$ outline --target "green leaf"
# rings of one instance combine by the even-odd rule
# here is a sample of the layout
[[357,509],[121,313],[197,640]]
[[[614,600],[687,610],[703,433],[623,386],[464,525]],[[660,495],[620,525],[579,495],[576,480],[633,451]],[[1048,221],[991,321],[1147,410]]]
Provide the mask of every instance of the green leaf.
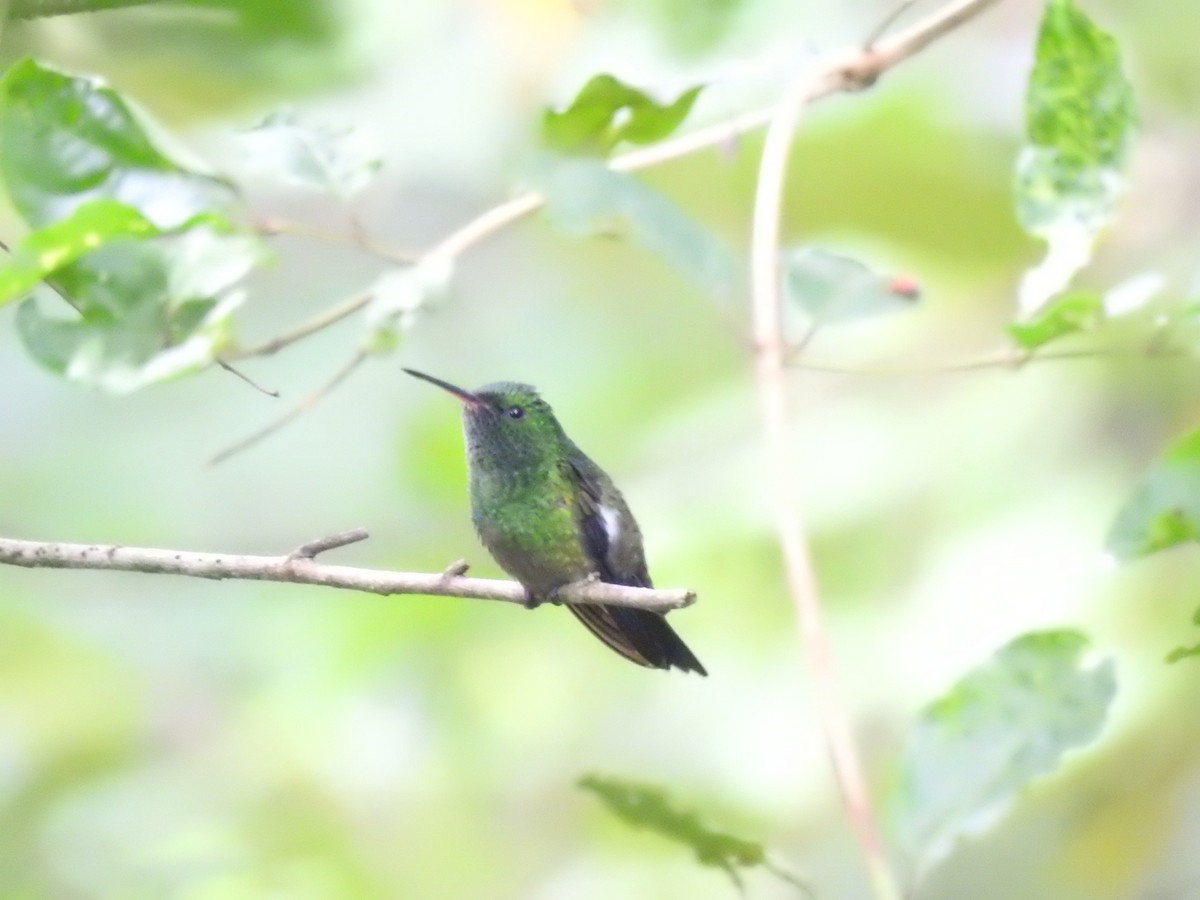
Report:
[[1038,36],[1035,64],[1026,95],[1027,144],[1018,158],[1016,184],[1018,215],[1024,229],[1048,242],[1046,260],[1028,274],[1022,288],[1022,308],[1028,315],[1064,286],[1089,259],[1094,235],[1111,220],[1124,185],[1123,171],[1135,124],[1134,93],[1122,70],[1116,40],[1100,29],[1070,0],[1048,0]]
[[737,267],[727,247],[666,197],[630,175],[614,171],[597,160],[554,160],[534,173],[535,185],[547,197],[547,211],[553,223],[566,233],[579,236],[601,233],[610,234],[626,230],[636,243],[661,256],[700,287],[723,299],[732,294],[738,281]]
[[37,280],[44,280],[60,295],[46,311],[38,298],[27,299],[18,310],[17,331],[34,358],[52,370],[113,391],[127,391],[207,365],[227,335],[230,314],[243,297],[234,286],[261,257],[261,246],[253,236],[235,234],[225,213],[237,198],[225,182],[175,161],[150,137],[151,124],[121,96],[95,79],[73,77],[26,59],[12,66],[0,80],[0,175],[17,210],[34,229],[0,273],[0,299],[25,295]]
[[620,142],[647,144],[663,139],[674,131],[688,115],[703,86],[695,86],[683,92],[671,102],[660,104],[645,93],[622,82],[610,74],[600,74],[588,81],[567,108],[561,111],[545,110],[542,122],[542,140],[549,149],[568,155],[606,155]]
[[153,242],[125,239],[115,241],[58,270],[48,281],[74,308],[67,317],[61,298],[29,298],[17,308],[17,333],[35,359],[55,373],[114,392],[126,392],[207,366],[227,339],[230,316],[244,298],[235,285],[261,259],[261,246],[249,236],[223,234],[206,225]]
[[1190,657],[1200,657],[1200,644],[1189,647],[1180,647],[1176,648],[1166,655],[1165,662],[1172,664]]
[[1093,294],[1076,293],[1057,298],[1042,308],[1028,321],[1011,324],[1006,328],[1017,344],[1023,349],[1032,351],[1050,342],[1065,336],[1094,329],[1105,320],[1104,300]]
[[14,250],[10,261],[0,264],[0,305],[25,295],[48,276],[85,255],[119,238],[149,238],[177,232],[204,223],[212,227],[227,230],[231,227],[223,218],[209,214],[196,216],[174,229],[163,229],[156,226],[135,210],[113,199],[91,200],[76,208],[70,217],[28,234]]
[[722,869],[738,887],[742,886],[739,869],[762,866],[807,892],[808,888],[794,876],[771,863],[762,845],[704,826],[696,814],[676,809],[663,788],[592,774],[578,781],[581,788],[594,794],[620,819],[633,827],[646,829],[690,848],[701,865]]
[[786,251],[783,257],[783,294],[786,301],[804,313],[815,324],[837,323],[910,308],[919,295],[918,289],[909,279],[884,275],[855,259],[830,252],[817,247],[805,246]]
[[16,208],[31,226],[41,227],[70,217],[85,202],[106,197],[131,207],[159,228],[174,228],[202,213],[227,209],[233,198],[231,188],[216,178],[186,168],[169,158],[153,143],[128,103],[115,91],[94,79],[72,77],[27,59],[13,65],[0,80],[0,175]]
[[1185,542],[1200,542],[1200,429],[1191,433],[1172,446],[1148,471],[1117,514],[1106,541],[1107,549],[1120,560],[1126,561],[1150,554]]
[[[1168,664],[1173,664],[1187,658],[1200,657],[1200,643],[1189,647],[1183,646],[1175,648],[1166,655],[1165,660]],[[1200,606],[1193,612],[1192,621],[1194,625],[1200,626]]]
[[382,149],[374,136],[354,127],[338,128],[306,122],[289,110],[274,112],[243,136],[256,161],[264,169],[282,176],[292,182],[325,190],[343,199],[348,199],[368,185],[382,166]]
[[1091,660],[1087,638],[1077,631],[1065,630],[1028,633],[999,649],[993,659],[965,675],[949,692],[922,712],[902,757],[900,791],[897,801],[898,825],[907,846],[926,866],[946,855],[961,836],[984,829],[1002,814],[1019,790],[1035,778],[1055,770],[1066,751],[1089,744],[1099,734],[1117,687],[1112,662]]

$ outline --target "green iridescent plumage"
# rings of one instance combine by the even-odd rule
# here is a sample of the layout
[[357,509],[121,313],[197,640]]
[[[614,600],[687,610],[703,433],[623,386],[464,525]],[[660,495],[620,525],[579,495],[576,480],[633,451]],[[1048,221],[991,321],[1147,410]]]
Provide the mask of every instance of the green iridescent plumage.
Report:
[[[558,587],[590,577],[617,584],[652,587],[645,560],[640,531],[624,500],[610,478],[567,437],[547,403],[530,386],[504,381],[469,392],[427,375],[406,369],[408,373],[442,387],[463,401],[463,419],[469,465],[472,518],[480,538],[498,564],[525,587],[530,607],[553,598]],[[638,664],[656,668],[676,667],[705,674],[705,669],[659,613],[624,607],[584,604],[568,607],[594,634],[619,653]]]

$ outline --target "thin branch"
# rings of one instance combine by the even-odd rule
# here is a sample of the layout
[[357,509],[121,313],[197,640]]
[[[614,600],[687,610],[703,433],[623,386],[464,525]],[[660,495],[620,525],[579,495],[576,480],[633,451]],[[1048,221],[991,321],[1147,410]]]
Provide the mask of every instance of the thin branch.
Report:
[[268,396],[275,398],[280,398],[280,392],[276,390],[271,390],[262,386],[252,379],[246,374],[223,359],[217,357],[214,361],[219,367],[235,376],[256,390]]
[[228,351],[223,355],[222,359],[235,361],[252,357],[269,356],[274,354],[296,342],[321,331],[354,314],[369,304],[374,297],[373,293],[366,293],[347,300],[321,313],[289,332],[263,343],[246,348],[239,348]]
[[[233,579],[316,585],[385,595],[418,594],[525,603],[525,589],[517,582],[462,577],[443,573],[411,573],[322,564],[311,558],[317,553],[366,537],[365,532],[357,531],[307,543],[288,554],[278,556],[202,553],[179,550],[32,541],[0,538],[0,564],[31,568],[98,569],[155,574],[170,574],[220,580]],[[561,588],[557,597],[567,603],[619,605],[663,612],[693,604],[695,596],[691,591],[637,588],[597,582],[582,582]]]
[[788,351],[785,364],[788,368],[812,372],[870,377],[921,376],[1002,369],[1016,370],[1035,363],[1065,361],[1097,361],[1123,359],[1164,360],[1194,358],[1195,354],[1179,348],[1149,346],[1144,348],[1050,350],[1026,354],[1010,347],[975,359],[925,365],[908,365],[857,367],[798,360],[794,351]]
[[412,253],[392,247],[373,239],[357,219],[352,218],[350,233],[344,233],[312,226],[277,216],[266,216],[257,221],[255,227],[260,234],[267,237],[281,235],[304,237],[327,243],[334,243],[352,246],[378,258],[394,264],[410,265],[416,262],[416,256]]
[[442,577],[451,577],[463,575],[469,568],[469,563],[464,559],[459,559],[450,564],[442,573]]
[[902,17],[918,0],[901,0],[878,24],[863,44],[864,48],[869,49],[873,48],[876,44],[900,17]]
[[762,862],[763,867],[781,880],[800,891],[811,900],[818,900],[818,896],[814,888],[786,866],[766,856]]
[[359,542],[369,539],[369,533],[364,528],[359,528],[348,531],[315,539],[299,546],[288,555],[290,560],[303,559],[313,559],[318,554]]
[[324,384],[304,397],[289,411],[266,426],[218,453],[209,461],[209,465],[215,465],[251,447],[282,428],[315,406],[344,381],[369,358],[366,351],[360,350]]
[[766,460],[766,476],[776,503],[776,526],[788,585],[812,671],[818,711],[834,773],[858,843],[865,858],[875,896],[881,900],[899,900],[900,891],[885,854],[844,702],[841,698],[830,640],[824,625],[820,597],[803,523],[796,507],[792,459],[787,438],[787,400],[785,364],[788,350],[784,337],[779,256],[781,218],[788,158],[795,129],[823,72],[802,75],[782,99],[767,132],[757,180],[751,239],[751,301],[755,347],[755,370]]
[[[48,275],[42,279],[42,284],[49,288],[78,313],[82,314],[82,310],[79,304],[63,290],[52,275]],[[10,255],[14,255],[10,245],[0,239],[0,250]],[[0,30],[1,32],[4,20],[0,14]],[[1,5],[5,0],[0,0]]]
[[540,209],[546,202],[545,197],[535,192],[520,195],[486,211],[439,241],[425,254],[425,258],[440,258],[451,262],[476,244],[493,234]]
[[[999,0],[960,0],[890,38],[882,38],[868,48],[859,48],[830,57],[817,65],[807,102],[811,103],[838,92],[861,89],[873,83],[882,72],[913,55],[931,42],[969,19]],[[706,149],[724,145],[741,135],[761,128],[769,122],[775,107],[771,106],[743,112],[721,121],[649,146],[621,153],[609,160],[610,169],[623,172],[638,171]],[[539,210],[545,205],[546,197],[536,192],[525,192],[488,209],[438,241],[420,256],[421,261],[436,259],[451,263],[479,243]],[[314,333],[365,306],[365,300],[358,305],[340,305],[303,328],[291,333],[283,346]]]
[[[886,70],[918,52],[930,43],[977,15],[998,0],[959,0],[907,29],[872,45],[828,57],[813,68],[805,103],[811,103],[835,93],[868,87]],[[727,119],[644,148],[633,149],[609,159],[610,169],[623,172],[636,171],[686,156],[701,150],[722,145],[743,134],[766,126],[777,107],[773,105],[737,114]],[[488,210],[436,244],[429,252],[453,258],[505,227],[538,210],[545,204],[545,197],[529,191]]]
[[755,349],[755,370],[768,480],[776,505],[776,524],[788,586],[810,662],[821,723],[834,772],[855,835],[867,867],[873,893],[878,900],[899,900],[901,893],[884,848],[836,672],[831,642],[825,628],[819,590],[802,519],[797,509],[792,457],[788,444],[786,367],[788,348],[785,340],[781,291],[780,234],[788,161],[793,137],[807,104],[834,91],[858,89],[873,84],[883,72],[980,12],[996,0],[964,0],[947,7],[897,35],[824,63],[819,61],[791,84],[771,114],[756,185],[751,244],[751,303]]

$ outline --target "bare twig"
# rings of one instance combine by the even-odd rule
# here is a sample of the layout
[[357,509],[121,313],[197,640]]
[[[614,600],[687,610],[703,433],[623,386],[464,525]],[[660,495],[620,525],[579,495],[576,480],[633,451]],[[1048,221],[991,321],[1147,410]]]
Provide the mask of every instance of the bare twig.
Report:
[[219,367],[240,379],[258,391],[266,395],[277,399],[280,395],[279,391],[274,390],[270,390],[260,385],[243,372],[233,366],[228,362],[220,358],[214,360]]
[[902,0],[879,22],[868,37],[863,43],[864,48],[869,49],[873,48],[876,44],[901,16],[903,16],[918,0]]
[[363,527],[352,530],[311,540],[299,546],[286,557],[291,560],[302,559],[312,559],[320,553],[335,549],[368,539],[369,534]]
[[282,428],[315,406],[365,362],[368,357],[366,351],[360,350],[324,384],[304,397],[286,413],[256,432],[221,451],[209,461],[209,465],[215,465],[251,447]]
[[834,772],[858,842],[866,860],[875,896],[881,900],[899,900],[899,886],[886,858],[845,706],[840,695],[831,646],[824,624],[819,592],[802,521],[796,508],[791,459],[787,437],[786,346],[783,329],[779,257],[781,214],[791,140],[820,73],[804,74],[782,100],[767,132],[757,181],[751,243],[751,300],[756,351],[755,369],[770,492],[776,499],[777,534],[783,556],[789,592],[795,605],[814,680],[819,715]]
[[354,314],[366,306],[373,298],[373,294],[367,293],[349,299],[321,313],[289,332],[268,341],[246,348],[238,348],[226,352],[222,358],[226,360],[238,360],[255,357],[272,355],[296,342],[321,331]]
[[[315,585],[387,595],[418,594],[525,603],[525,589],[516,582],[471,578],[441,573],[406,573],[318,563],[312,558],[316,553],[365,538],[365,532],[357,531],[309,542],[289,554],[278,556],[202,553],[178,550],[32,541],[0,538],[0,564],[32,568],[97,569],[156,574],[170,574],[213,579],[238,579]],[[690,591],[637,588],[597,582],[583,582],[563,587],[557,596],[568,603],[619,605],[664,612],[692,604],[696,598]]]
[[786,355],[787,368],[822,373],[874,377],[921,376],[1001,369],[1015,370],[1034,363],[1061,361],[1098,361],[1122,359],[1159,360],[1194,358],[1195,354],[1183,349],[1170,347],[1148,346],[1144,348],[1130,348],[1053,350],[1025,353],[1013,348],[1008,348],[974,359],[925,365],[906,365],[858,367],[798,360],[794,348]]
[[812,886],[806,882],[798,875],[782,864],[767,856],[762,863],[763,867],[781,880],[800,891],[811,900],[818,900],[818,895]]
[[312,226],[276,216],[267,216],[258,220],[256,224],[257,231],[264,236],[286,235],[310,238],[322,242],[343,244],[355,247],[390,263],[406,265],[415,263],[417,257],[409,252],[395,248],[375,240],[370,235],[356,218],[352,218],[350,233],[343,233]]

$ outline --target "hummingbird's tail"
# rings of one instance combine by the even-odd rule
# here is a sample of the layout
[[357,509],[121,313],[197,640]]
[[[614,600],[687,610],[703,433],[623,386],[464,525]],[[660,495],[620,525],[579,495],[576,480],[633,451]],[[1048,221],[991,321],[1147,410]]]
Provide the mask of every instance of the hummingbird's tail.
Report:
[[569,609],[602,641],[622,656],[642,666],[661,669],[678,668],[684,671],[694,671],[706,677],[706,670],[689,648],[667,623],[665,617],[660,613],[626,607],[590,604],[568,605]]

